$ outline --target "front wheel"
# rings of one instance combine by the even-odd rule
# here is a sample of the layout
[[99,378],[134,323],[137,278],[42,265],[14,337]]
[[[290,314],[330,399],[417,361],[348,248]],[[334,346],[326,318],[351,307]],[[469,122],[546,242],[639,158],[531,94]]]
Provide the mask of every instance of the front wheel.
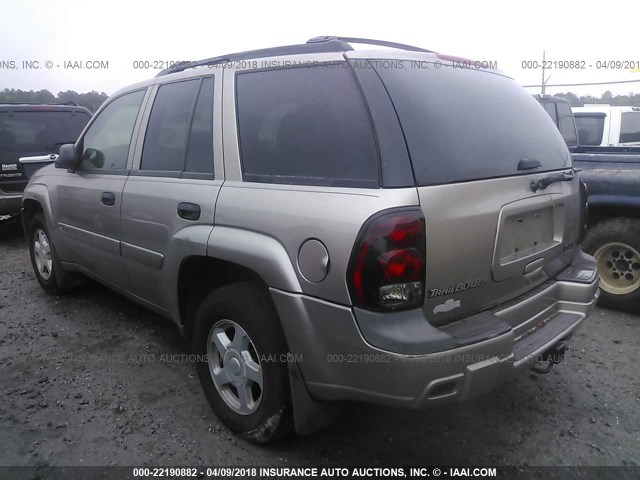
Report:
[[611,218],[598,223],[589,230],[582,244],[584,251],[594,256],[598,265],[601,292],[599,304],[603,306],[622,311],[631,312],[640,312],[640,220],[629,218]]
[[198,359],[197,370],[205,394],[215,413],[228,428],[247,440],[256,443],[267,443],[277,440],[292,430],[292,416],[287,363],[287,348],[277,314],[267,288],[247,281],[222,287],[214,291],[204,300],[196,315],[194,328],[193,347]]
[[34,272],[38,281],[45,291],[52,294],[59,294],[65,291],[65,284],[63,280],[69,275],[64,270],[57,257],[55,249],[52,243],[46,223],[42,214],[38,212],[31,220],[29,227],[29,248],[31,261]]

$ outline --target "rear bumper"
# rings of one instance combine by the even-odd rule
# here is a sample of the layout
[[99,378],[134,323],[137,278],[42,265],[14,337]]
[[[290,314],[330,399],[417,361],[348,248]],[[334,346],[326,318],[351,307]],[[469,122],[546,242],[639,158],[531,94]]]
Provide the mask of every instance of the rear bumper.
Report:
[[435,328],[427,322],[421,309],[377,316],[363,311],[333,304],[301,295],[272,290],[272,294],[281,318],[291,353],[295,355],[308,390],[316,400],[353,400],[413,408],[420,408],[467,400],[487,392],[516,373],[533,365],[539,355],[570,337],[595,306],[598,294],[598,285],[595,261],[589,256],[580,254],[571,266],[545,285],[516,299],[505,306],[460,321],[443,328]]
[[0,215],[9,215],[19,213],[21,209],[22,197],[22,193],[16,194],[7,194],[0,191]]

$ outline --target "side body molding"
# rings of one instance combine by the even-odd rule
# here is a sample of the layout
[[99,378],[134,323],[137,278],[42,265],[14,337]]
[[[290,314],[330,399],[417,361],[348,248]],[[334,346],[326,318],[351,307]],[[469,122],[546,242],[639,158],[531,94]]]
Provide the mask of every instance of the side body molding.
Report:
[[273,238],[265,235],[246,230],[221,226],[215,226],[209,238],[207,252],[208,256],[232,262],[253,270],[262,277],[268,286],[289,292],[301,292],[302,290],[291,261],[283,245]]

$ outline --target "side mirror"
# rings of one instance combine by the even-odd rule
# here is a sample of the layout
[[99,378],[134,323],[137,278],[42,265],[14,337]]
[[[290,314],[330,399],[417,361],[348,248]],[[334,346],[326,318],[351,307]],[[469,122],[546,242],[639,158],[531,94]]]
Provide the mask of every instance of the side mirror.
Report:
[[55,163],[55,167],[58,168],[70,170],[75,170],[78,168],[81,159],[79,153],[74,144],[65,144],[60,147],[59,154]]
[[91,148],[87,148],[84,153],[83,158],[87,163],[91,165],[95,168],[102,169],[104,166],[105,161],[104,154],[99,150]]

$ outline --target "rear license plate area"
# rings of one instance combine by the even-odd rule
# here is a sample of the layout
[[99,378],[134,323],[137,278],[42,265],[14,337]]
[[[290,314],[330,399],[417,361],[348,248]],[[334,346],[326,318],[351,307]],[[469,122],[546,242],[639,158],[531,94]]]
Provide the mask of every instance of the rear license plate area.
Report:
[[542,209],[520,213],[506,217],[499,233],[498,244],[498,258],[501,266],[529,257],[545,250],[554,245],[554,208],[550,206]]

